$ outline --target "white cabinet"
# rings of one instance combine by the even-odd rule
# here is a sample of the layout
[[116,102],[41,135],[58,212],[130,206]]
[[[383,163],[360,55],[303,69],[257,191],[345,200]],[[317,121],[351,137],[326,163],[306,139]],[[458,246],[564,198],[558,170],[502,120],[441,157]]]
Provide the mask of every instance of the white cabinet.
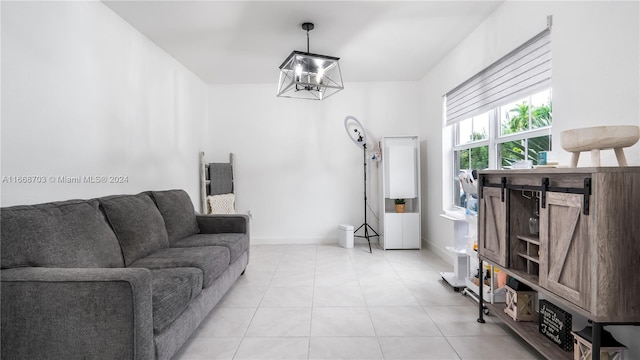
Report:
[[387,173],[386,189],[385,193],[387,198],[415,198],[417,193],[416,172],[416,151],[415,147],[409,144],[397,143],[392,142],[391,146],[387,145],[387,154],[388,158],[386,175]]
[[385,213],[384,218],[385,225],[384,229],[383,240],[385,249],[420,249],[420,217],[418,213]]
[[[419,144],[417,136],[398,136],[396,137],[385,137],[381,138],[382,162],[379,168],[380,174],[380,193],[382,197],[380,201],[380,212],[384,216],[380,216],[381,242],[383,249],[421,249],[420,216],[420,195]],[[396,212],[395,205],[395,199],[405,199],[405,213]]]
[[403,246],[403,221],[402,214],[385,213],[384,218],[383,246],[385,250],[388,249],[401,249]]
[[402,214],[403,224],[402,228],[403,230],[403,248],[408,249],[420,249],[420,217],[419,213],[406,213]]

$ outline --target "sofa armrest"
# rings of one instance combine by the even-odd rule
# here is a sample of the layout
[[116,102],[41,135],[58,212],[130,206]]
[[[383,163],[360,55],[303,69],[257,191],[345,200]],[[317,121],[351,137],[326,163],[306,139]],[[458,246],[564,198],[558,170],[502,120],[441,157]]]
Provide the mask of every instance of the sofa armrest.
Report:
[[199,228],[201,233],[205,234],[228,233],[240,233],[249,234],[249,218],[247,215],[235,214],[224,214],[220,215],[198,215],[196,216]]
[[40,268],[28,267],[1,270],[1,357],[8,359],[69,359],[80,358],[103,359],[154,359],[151,277],[150,270],[139,268]]

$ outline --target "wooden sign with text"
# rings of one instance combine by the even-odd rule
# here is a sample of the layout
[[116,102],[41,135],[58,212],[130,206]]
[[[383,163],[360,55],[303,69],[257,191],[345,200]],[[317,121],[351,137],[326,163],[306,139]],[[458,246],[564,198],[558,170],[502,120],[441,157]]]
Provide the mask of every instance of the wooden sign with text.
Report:
[[539,300],[539,331],[565,351],[573,351],[573,339],[571,333],[572,327],[572,315],[546,300]]

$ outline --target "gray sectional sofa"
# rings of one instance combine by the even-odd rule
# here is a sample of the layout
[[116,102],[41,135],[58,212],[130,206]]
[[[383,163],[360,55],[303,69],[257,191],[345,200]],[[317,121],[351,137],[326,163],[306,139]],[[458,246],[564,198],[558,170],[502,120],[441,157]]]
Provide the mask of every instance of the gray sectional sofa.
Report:
[[250,243],[248,217],[241,215],[197,215],[188,194],[181,190],[147,192],[135,195],[120,195],[88,200],[74,200],[34,205],[0,208],[1,243],[1,358],[8,359],[169,359],[174,355],[243,272],[248,264]]

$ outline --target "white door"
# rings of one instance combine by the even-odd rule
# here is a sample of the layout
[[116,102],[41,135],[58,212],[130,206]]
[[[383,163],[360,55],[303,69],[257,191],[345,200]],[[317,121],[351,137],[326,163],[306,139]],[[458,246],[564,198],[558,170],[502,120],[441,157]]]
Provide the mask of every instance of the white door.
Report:
[[418,213],[404,213],[403,220],[402,230],[403,236],[403,241],[402,248],[407,249],[420,249],[420,219]]
[[383,216],[385,217],[384,238],[384,249],[403,249],[403,221],[402,214],[394,213],[387,213]]

